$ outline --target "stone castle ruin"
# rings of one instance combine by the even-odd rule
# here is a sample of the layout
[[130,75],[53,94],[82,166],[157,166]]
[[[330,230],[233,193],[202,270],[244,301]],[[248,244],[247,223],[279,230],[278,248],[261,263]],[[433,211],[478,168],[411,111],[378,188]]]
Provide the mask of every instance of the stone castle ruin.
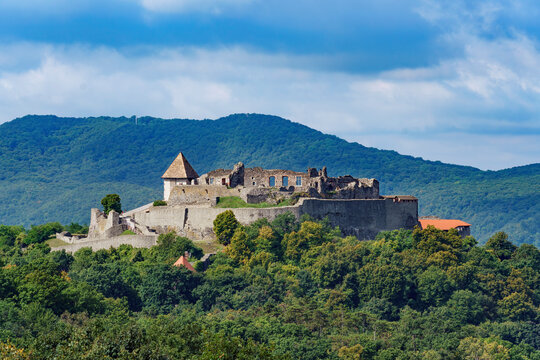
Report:
[[295,195],[298,197],[324,199],[379,199],[379,182],[374,179],[356,179],[349,175],[335,178],[327,176],[327,171],[326,167],[319,171],[314,168],[309,168],[306,173],[287,170],[269,170],[258,167],[252,168],[245,168],[242,162],[235,165],[232,170],[220,169],[212,171],[199,177],[181,152],[162,176],[164,183],[164,199],[171,205],[202,205],[206,204],[215,205],[220,197],[231,196],[237,196],[249,204],[267,202],[276,204]]
[[[418,224],[418,200],[412,196],[381,196],[377,179],[355,178],[351,176],[329,177],[325,166],[321,171],[311,167],[305,172],[273,169],[247,168],[240,162],[231,169],[218,169],[199,176],[181,152],[163,174],[165,207],[151,204],[120,214],[111,211],[107,216],[97,209],[92,209],[88,238],[80,242],[81,247],[87,242],[103,241],[125,243],[122,233],[129,229],[139,237],[137,241],[146,241],[149,247],[154,244],[158,234],[174,231],[195,240],[214,239],[213,222],[217,215],[228,209],[215,206],[224,197],[239,197],[248,204],[269,203],[270,207],[258,208],[243,207],[231,209],[240,223],[248,224],[264,217],[271,221],[278,215],[289,212],[299,219],[305,213],[316,219],[328,218],[333,226],[338,226],[344,235],[352,235],[361,240],[373,239],[379,231],[403,228],[411,229]],[[286,200],[291,206],[274,206]]]

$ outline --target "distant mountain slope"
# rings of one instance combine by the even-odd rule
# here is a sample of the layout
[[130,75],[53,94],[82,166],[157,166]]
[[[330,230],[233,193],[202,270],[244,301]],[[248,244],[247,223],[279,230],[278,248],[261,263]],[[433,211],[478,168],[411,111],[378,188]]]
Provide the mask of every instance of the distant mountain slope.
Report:
[[28,116],[0,125],[0,219],[0,223],[29,225],[52,221],[89,223],[89,207],[100,207],[99,201],[105,194],[113,192],[120,194],[126,210],[162,197],[161,175],[180,150],[200,174],[219,167],[226,168],[241,160],[249,167],[282,168],[304,171],[309,167],[327,166],[330,175],[350,175],[380,179],[382,194],[412,194],[420,198],[420,213],[460,219],[473,224],[473,234],[482,242],[499,229],[508,232],[514,242],[540,244],[540,206],[537,198],[540,194],[540,163],[499,171],[484,171],[474,168],[429,161],[388,151],[365,147],[278,117],[252,114],[238,114],[215,120],[166,120],[140,117],[137,124],[130,118],[60,118],[53,116]]

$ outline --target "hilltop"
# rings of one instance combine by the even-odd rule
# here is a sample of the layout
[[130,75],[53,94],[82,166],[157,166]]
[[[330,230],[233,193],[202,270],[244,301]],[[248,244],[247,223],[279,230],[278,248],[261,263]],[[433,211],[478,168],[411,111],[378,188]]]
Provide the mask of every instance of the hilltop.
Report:
[[449,218],[458,218],[473,224],[473,235],[483,242],[496,231],[506,231],[514,243],[532,243],[538,245],[540,237],[538,190],[540,186],[540,163],[498,171],[484,171],[471,167],[446,164],[363,146],[275,116],[252,114],[237,114],[214,120],[166,120],[147,117],[138,119],[102,117],[94,118],[65,118],[31,115],[0,125],[0,200],[3,205],[0,209],[0,223],[29,225],[52,221],[89,223],[89,207],[97,207],[104,194],[114,192],[120,194],[126,210],[162,197],[162,186],[160,177],[179,151],[183,151],[200,174],[216,168],[230,168],[236,161],[242,161],[247,165],[303,171],[309,167],[327,167],[331,176],[349,174],[358,177],[376,178],[380,181],[382,194],[410,194],[419,198],[420,215],[436,215]]

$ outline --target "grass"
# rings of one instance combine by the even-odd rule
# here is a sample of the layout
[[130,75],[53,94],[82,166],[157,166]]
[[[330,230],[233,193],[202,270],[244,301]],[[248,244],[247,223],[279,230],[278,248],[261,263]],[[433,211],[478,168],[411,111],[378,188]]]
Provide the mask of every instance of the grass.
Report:
[[56,238],[52,238],[46,241],[46,242],[51,248],[56,247],[67,245],[69,244],[67,243],[62,240]]
[[222,208],[265,208],[274,207],[289,206],[294,205],[296,199],[286,199],[282,201],[277,204],[272,204],[265,202],[254,204],[249,204],[247,203],[239,197],[235,196],[230,196],[226,197],[221,197],[215,207]]
[[196,240],[195,245],[199,247],[203,250],[204,254],[211,253],[216,253],[221,250],[224,246],[216,242],[210,241],[197,241]]
[[124,235],[137,235],[131,230],[125,230],[121,235],[121,236]]

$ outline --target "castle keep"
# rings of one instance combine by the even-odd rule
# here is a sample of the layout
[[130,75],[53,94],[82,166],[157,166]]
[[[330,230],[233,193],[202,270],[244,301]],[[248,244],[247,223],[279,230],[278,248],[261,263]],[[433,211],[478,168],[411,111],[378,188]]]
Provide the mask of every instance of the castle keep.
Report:
[[378,232],[403,228],[411,229],[418,224],[418,200],[411,196],[381,196],[377,179],[355,178],[351,176],[329,177],[325,166],[321,171],[311,167],[305,172],[277,169],[247,168],[240,162],[231,169],[218,169],[199,176],[181,152],[162,176],[166,206],[155,206],[151,203],[136,209],[120,214],[111,211],[107,217],[97,209],[92,209],[89,237],[79,244],[101,249],[100,241],[105,243],[105,247],[122,244],[128,236],[119,236],[128,229],[138,235],[132,235],[139,245],[154,245],[158,234],[174,231],[195,240],[214,239],[213,222],[216,216],[227,209],[216,206],[223,197],[237,197],[249,204],[266,203],[266,207],[257,208],[249,207],[231,208],[239,222],[246,225],[259,219],[266,218],[271,221],[278,215],[289,212],[299,219],[305,213],[316,219],[328,218],[333,226],[338,226],[343,234],[355,236],[360,240],[373,239]]

